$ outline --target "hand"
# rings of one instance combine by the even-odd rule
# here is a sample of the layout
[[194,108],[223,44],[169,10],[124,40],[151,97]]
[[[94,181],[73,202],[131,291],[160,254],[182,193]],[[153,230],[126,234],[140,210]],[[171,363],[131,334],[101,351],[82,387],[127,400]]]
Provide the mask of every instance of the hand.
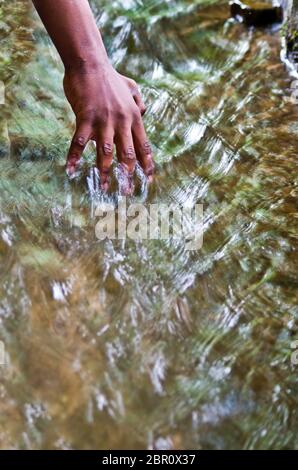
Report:
[[131,182],[137,160],[138,161],[149,181],[153,180],[154,166],[151,148],[147,138],[142,120],[145,108],[136,84],[134,81],[117,73],[109,63],[104,66],[94,66],[90,69],[87,67],[82,70],[74,70],[66,71],[64,81],[64,88],[66,96],[76,116],[76,130],[69,150],[67,162],[67,170],[70,175],[74,173],[81,158],[88,141],[95,140],[97,149],[97,165],[100,173],[101,187],[106,191],[109,186],[109,175],[113,160],[114,144],[116,145],[117,156],[122,168]]

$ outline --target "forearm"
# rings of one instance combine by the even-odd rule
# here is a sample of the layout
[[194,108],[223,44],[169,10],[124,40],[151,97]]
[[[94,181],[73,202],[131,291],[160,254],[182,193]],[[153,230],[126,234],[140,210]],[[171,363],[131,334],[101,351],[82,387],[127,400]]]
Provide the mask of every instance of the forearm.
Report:
[[88,0],[33,0],[34,5],[58,51],[64,64],[66,70],[73,69],[96,68],[102,64],[106,64],[108,60],[104,45],[99,31],[96,25]]
[[136,84],[133,80],[119,74],[110,64],[106,52],[102,39],[91,10],[88,0],[32,0],[65,65],[64,88],[66,96],[76,116],[76,129],[70,147],[67,160],[67,170],[69,175],[74,175],[86,146],[90,140],[96,141],[97,157],[97,163],[100,173],[101,188],[107,192],[109,185],[109,173],[113,162],[114,146],[115,144],[121,171],[121,190],[125,194],[130,194],[133,189],[133,182],[132,177],[137,160],[148,177],[148,181],[152,180],[154,168],[151,151],[141,117],[145,110],[144,104]]

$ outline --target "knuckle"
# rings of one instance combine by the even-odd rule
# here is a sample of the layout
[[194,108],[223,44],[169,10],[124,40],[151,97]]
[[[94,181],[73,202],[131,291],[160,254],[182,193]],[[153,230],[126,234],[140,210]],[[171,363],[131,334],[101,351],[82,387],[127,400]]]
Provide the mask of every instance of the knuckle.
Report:
[[92,127],[103,124],[107,123],[110,119],[112,115],[112,111],[109,106],[103,106],[99,109],[92,108],[86,109],[85,109],[83,113],[80,114],[79,118],[81,123],[89,124]]
[[99,121],[101,123],[105,123],[109,121],[111,117],[112,113],[112,112],[110,108],[111,107],[105,106],[100,109],[100,112],[98,112],[97,121]]
[[87,141],[86,137],[79,135],[74,137],[73,144],[83,149],[86,145]]
[[137,85],[136,81],[134,79],[127,77],[127,82],[129,85],[131,89],[137,89],[138,86]]
[[113,145],[111,143],[105,142],[102,147],[104,157],[112,158],[113,156]]
[[122,123],[126,121],[127,119],[127,112],[123,109],[119,108],[121,109],[117,109],[116,114],[115,116],[117,121]]
[[136,160],[136,154],[134,148],[131,146],[129,146],[125,151],[124,155],[125,159],[132,162]]
[[96,109],[92,107],[92,108],[87,106],[86,108],[77,114],[77,120],[79,123],[80,124],[89,124],[91,125],[94,121],[96,117],[97,113],[97,111]]

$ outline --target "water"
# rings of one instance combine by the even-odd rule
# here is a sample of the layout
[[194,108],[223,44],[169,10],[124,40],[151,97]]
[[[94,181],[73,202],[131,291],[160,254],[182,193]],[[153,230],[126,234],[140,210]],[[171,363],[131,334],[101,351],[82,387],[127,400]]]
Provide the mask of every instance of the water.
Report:
[[98,1],[92,2],[109,54],[119,71],[138,80],[149,109],[144,121],[154,148],[159,173],[151,189],[141,188],[133,200],[179,204],[190,201],[204,204],[205,237],[202,251],[186,251],[184,241],[98,242],[95,236],[94,197],[87,183],[95,152],[89,148],[81,173],[70,182],[64,172],[65,155],[71,136],[73,119],[62,91],[62,68],[55,51],[36,16],[29,17],[24,1],[0,2],[0,78],[6,84],[6,104],[1,106],[0,213],[0,340],[4,343],[8,363],[0,368],[0,447],[22,449],[103,449],[298,448],[297,415],[298,367],[291,363],[291,343],[297,339],[297,192],[297,107],[289,100],[291,79],[280,60],[281,40],[279,31],[265,30],[252,31],[230,20],[227,1],[150,0]]

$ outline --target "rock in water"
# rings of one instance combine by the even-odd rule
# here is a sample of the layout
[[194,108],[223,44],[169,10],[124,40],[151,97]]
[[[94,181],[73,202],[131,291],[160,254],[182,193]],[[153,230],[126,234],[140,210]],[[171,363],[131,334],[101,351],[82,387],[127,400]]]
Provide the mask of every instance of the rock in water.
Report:
[[250,0],[243,2],[239,0],[233,0],[230,2],[231,14],[232,16],[249,26],[265,26],[276,23],[279,23],[283,21],[283,7],[279,4],[273,4],[266,2],[262,2]]
[[287,57],[293,65],[298,73],[298,0],[288,1],[288,6],[286,11],[287,13],[286,29],[285,34],[285,40],[287,53]]

